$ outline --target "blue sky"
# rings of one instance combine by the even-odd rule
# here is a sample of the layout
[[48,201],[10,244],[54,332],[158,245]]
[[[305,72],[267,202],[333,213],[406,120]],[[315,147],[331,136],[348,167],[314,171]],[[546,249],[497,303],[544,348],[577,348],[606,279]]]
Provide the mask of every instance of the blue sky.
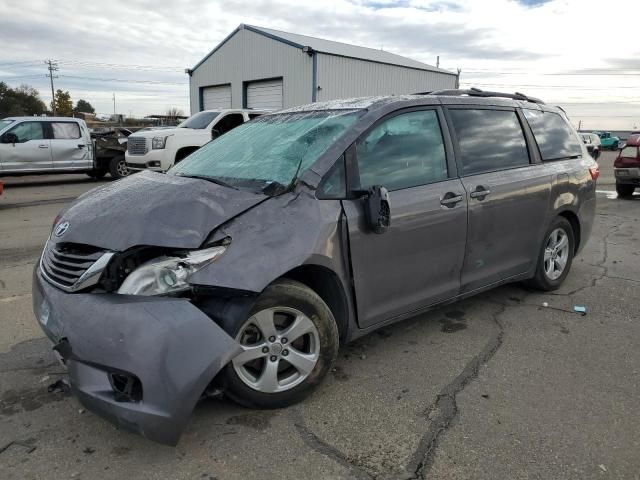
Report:
[[[241,22],[383,49],[433,65],[439,55],[442,67],[454,70],[461,67],[463,85],[505,91],[522,91],[565,107],[576,124],[580,121],[588,128],[640,128],[640,49],[635,28],[620,28],[624,12],[633,10],[635,3],[628,0],[611,0],[605,3],[588,0],[473,0],[324,0],[320,2],[301,2],[297,0],[232,0],[220,1],[184,0],[180,2],[142,0],[101,2],[26,0],[0,0],[0,45],[0,80],[15,86],[25,82],[39,89],[44,100],[51,100],[44,59],[57,59],[59,68],[55,87],[70,91],[73,99],[85,98],[100,112],[113,113],[112,94],[116,95],[116,112],[137,115],[161,113],[174,106],[189,112],[188,81],[183,69],[193,66]],[[598,22],[603,9],[618,21]]]

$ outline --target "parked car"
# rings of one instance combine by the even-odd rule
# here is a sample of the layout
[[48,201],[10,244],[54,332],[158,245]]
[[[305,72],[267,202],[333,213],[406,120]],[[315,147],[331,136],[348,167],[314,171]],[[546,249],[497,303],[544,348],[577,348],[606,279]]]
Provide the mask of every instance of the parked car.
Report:
[[600,149],[601,144],[599,136],[593,133],[581,133],[580,136],[585,144],[588,151],[593,158],[597,160],[599,157],[601,152]]
[[601,144],[601,148],[604,149],[614,150],[614,151],[618,149],[620,144],[620,139],[616,136],[612,136],[610,132],[592,132],[599,136]]
[[194,153],[163,175],[148,170],[86,194],[59,213],[34,275],[33,304],[37,320],[68,367],[72,390],[86,408],[154,441],[175,444],[196,403],[206,389],[220,390],[243,406],[277,409],[300,401],[321,383],[337,356],[338,346],[386,325],[505,283],[523,281],[540,290],[557,290],[569,273],[573,258],[587,242],[594,222],[597,166],[561,110],[525,96],[457,89],[420,96],[392,96],[317,103],[263,116],[233,130]]
[[90,133],[94,143],[96,162],[96,168],[88,174],[95,178],[103,178],[108,172],[112,178],[117,179],[128,176],[131,172],[126,165],[125,157],[125,153],[127,149],[127,139],[132,134],[131,130],[121,127],[116,127],[103,131]]
[[96,166],[94,162],[94,150],[89,131],[84,120],[65,117],[11,117],[0,120],[0,175],[8,175],[42,173],[92,173],[96,171]]
[[196,113],[176,127],[168,129],[143,131],[137,132],[129,137],[127,151],[125,155],[127,167],[134,171],[149,170],[163,172],[182,160],[205,144],[247,121],[260,116],[263,112],[246,109],[229,109],[225,110],[208,110]]
[[626,144],[620,151],[614,163],[614,173],[616,180],[616,190],[619,197],[627,198],[632,196],[636,188],[640,186],[640,154],[639,150],[640,144],[640,134],[634,134],[628,138]]

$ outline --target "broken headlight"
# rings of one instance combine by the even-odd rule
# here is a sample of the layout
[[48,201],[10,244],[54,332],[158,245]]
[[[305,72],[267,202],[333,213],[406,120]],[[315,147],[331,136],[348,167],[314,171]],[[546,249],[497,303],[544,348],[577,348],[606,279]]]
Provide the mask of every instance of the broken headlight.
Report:
[[118,294],[141,295],[160,295],[184,291],[190,288],[189,280],[190,276],[207,265],[213,262],[225,252],[226,246],[218,246],[210,248],[189,252],[181,256],[165,256],[154,259],[141,265],[129,275],[126,278],[118,290]]

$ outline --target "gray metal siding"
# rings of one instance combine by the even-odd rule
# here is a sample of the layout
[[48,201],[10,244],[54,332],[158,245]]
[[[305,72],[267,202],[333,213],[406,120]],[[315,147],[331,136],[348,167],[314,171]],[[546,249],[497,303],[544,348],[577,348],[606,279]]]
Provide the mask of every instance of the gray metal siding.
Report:
[[319,89],[317,93],[317,101],[322,101],[335,99],[374,95],[407,94],[434,90],[455,88],[456,76],[442,73],[414,69],[337,56],[318,53],[317,82]]
[[242,28],[196,69],[190,79],[190,98],[191,112],[194,113],[200,110],[200,87],[230,83],[232,87],[232,108],[243,108],[243,82],[283,77],[283,108],[312,102],[312,58],[301,50]]

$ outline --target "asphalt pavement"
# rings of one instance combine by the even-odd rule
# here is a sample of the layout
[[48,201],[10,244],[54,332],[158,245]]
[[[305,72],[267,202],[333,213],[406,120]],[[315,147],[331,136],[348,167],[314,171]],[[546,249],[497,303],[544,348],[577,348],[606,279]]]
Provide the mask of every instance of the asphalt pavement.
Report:
[[[640,394],[640,331],[637,302],[640,283],[640,194],[631,200],[615,199],[612,170],[613,154],[602,155],[596,223],[590,241],[575,261],[567,281],[559,291],[545,294],[508,285],[380,330],[342,348],[337,365],[315,394],[297,406],[277,411],[259,411],[242,408],[225,399],[205,400],[198,405],[178,447],[161,446],[118,429],[85,409],[70,395],[46,388],[64,375],[34,319],[31,308],[31,273],[57,212],[69,200],[99,184],[80,175],[29,177],[5,179],[5,194],[0,197],[0,468],[2,479],[80,478],[85,479],[334,479],[405,478],[454,479],[640,479],[640,418],[637,405]],[[572,312],[575,305],[587,307],[586,317]]]

